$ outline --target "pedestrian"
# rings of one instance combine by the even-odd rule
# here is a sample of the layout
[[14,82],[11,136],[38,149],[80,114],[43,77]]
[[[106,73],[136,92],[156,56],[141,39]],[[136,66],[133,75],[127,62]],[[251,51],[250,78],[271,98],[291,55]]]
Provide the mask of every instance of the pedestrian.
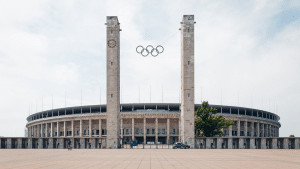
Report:
[[71,150],[72,150],[71,140],[69,140],[68,143],[68,151]]

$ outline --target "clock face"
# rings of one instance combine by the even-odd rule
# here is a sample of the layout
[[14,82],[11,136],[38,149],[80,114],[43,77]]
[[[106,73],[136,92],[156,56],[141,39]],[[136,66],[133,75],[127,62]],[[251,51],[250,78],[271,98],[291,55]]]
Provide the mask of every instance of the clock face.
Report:
[[113,39],[112,39],[108,40],[107,44],[108,42],[108,47],[112,48],[116,46],[116,41]]

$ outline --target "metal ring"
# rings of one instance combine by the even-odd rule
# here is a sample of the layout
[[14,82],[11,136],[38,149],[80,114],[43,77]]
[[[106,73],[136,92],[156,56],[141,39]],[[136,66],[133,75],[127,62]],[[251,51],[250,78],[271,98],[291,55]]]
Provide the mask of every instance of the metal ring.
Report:
[[[155,49],[152,45],[148,45],[145,49],[143,46],[139,45],[138,47],[137,45],[136,51],[139,55],[140,54],[145,57],[149,55],[151,53],[152,56],[154,57],[158,56],[159,53],[160,54],[164,52],[164,48],[160,45],[158,45]],[[142,49],[139,53],[138,48],[142,48]],[[159,51],[159,48],[161,48],[161,51]],[[146,50],[146,54],[142,54],[145,52]],[[157,54],[153,53],[155,51]],[[152,49],[149,49],[150,48]]]

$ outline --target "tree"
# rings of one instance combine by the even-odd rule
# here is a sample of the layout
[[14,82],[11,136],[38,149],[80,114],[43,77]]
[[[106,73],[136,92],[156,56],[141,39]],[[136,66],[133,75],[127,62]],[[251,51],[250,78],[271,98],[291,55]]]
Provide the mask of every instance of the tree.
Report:
[[219,116],[215,116],[216,112],[217,114],[217,109],[209,107],[209,103],[204,101],[202,104],[202,107],[200,107],[196,110],[195,114],[196,116],[195,129],[197,132],[196,136],[199,137],[200,136],[212,137],[217,135],[222,136],[224,136],[224,134],[221,130],[223,127],[228,128],[229,126],[234,124],[235,123],[231,120],[225,120],[225,118],[223,115]]

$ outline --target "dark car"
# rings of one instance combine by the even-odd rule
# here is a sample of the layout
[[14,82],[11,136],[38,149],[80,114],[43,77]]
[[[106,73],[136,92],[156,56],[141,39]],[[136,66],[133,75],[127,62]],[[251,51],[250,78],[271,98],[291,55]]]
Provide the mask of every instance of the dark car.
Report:
[[186,145],[182,143],[178,142],[173,145],[173,149],[178,149],[176,148],[184,149],[188,149],[191,147],[188,145]]

